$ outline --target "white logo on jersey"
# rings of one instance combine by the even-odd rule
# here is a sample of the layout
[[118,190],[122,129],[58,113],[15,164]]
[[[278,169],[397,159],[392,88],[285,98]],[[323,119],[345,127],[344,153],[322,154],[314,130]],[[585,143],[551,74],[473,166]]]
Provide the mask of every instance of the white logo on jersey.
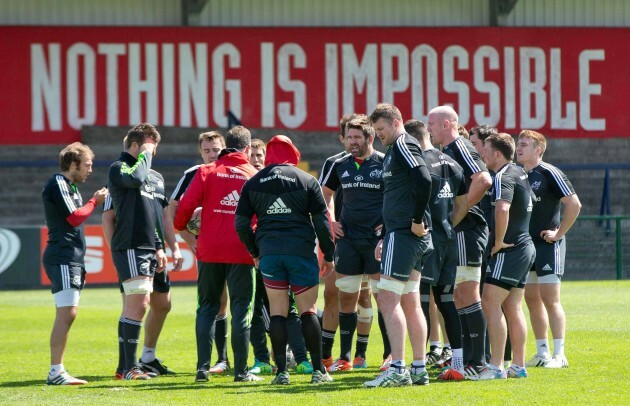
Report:
[[378,169],[376,169],[372,171],[369,176],[372,178],[377,178],[375,179],[382,178],[382,170]]
[[363,176],[359,175],[355,176],[354,180],[359,182],[363,180],[364,179]]
[[532,197],[530,195],[530,197],[527,209],[526,210],[527,212],[531,212],[533,209]]
[[349,171],[345,171],[341,176],[342,178],[350,176],[351,175],[347,172]]
[[240,197],[237,191],[233,189],[233,191],[223,198],[220,202],[222,205],[231,206],[237,206]]
[[437,198],[451,198],[455,195],[451,192],[450,186],[447,182],[440,191],[437,196],[439,197]]
[[545,264],[545,266],[543,266],[542,270],[545,271],[552,271],[552,269],[549,264]]
[[531,188],[534,190],[538,190],[541,185],[541,181],[536,181],[531,184]]
[[282,214],[291,213],[291,209],[287,207],[281,199],[282,198],[277,198],[275,202],[271,205],[267,211],[267,214]]

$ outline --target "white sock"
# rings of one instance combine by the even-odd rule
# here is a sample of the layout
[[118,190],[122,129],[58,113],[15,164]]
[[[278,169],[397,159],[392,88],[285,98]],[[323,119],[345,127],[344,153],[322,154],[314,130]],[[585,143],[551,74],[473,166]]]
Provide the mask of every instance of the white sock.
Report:
[[150,348],[143,346],[143,349],[141,357],[141,361],[146,363],[151,362],[156,359],[156,349],[154,348]]
[[406,365],[404,361],[405,360],[392,360],[392,362],[390,368],[394,368],[395,369],[397,373],[402,373],[406,369]]
[[441,341],[437,340],[438,341],[430,341],[430,347],[434,347],[441,348]]
[[545,358],[549,358],[550,351],[549,350],[549,343],[547,339],[536,339],[537,354],[540,356]]
[[559,355],[564,355],[564,339],[555,339],[553,340],[554,344],[554,356]]
[[57,364],[55,365],[51,365],[49,373],[49,376],[55,376],[63,372],[64,371],[64,367],[63,364]]
[[464,349],[461,348],[457,349],[452,349],[452,368],[456,370],[461,370],[464,368],[463,361],[463,350]]
[[451,348],[451,346],[449,342],[444,342],[443,344],[443,348]]
[[517,364],[512,363],[510,367],[510,368],[516,372],[518,372],[523,369],[524,369],[524,367],[516,365]]
[[426,370],[426,364],[425,360],[414,360],[411,365],[411,367],[412,373],[416,374],[427,371]]

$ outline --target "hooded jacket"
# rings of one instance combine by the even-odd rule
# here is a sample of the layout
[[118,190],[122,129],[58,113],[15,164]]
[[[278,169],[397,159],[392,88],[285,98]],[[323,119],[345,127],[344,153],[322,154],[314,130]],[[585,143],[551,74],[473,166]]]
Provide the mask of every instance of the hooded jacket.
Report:
[[256,169],[250,164],[247,155],[241,152],[229,152],[220,157],[217,161],[200,167],[187,190],[180,200],[174,222],[176,230],[183,230],[197,207],[202,206],[201,225],[198,237],[196,256],[200,261],[210,263],[253,264],[253,260],[239,239],[234,228],[235,218],[235,211],[241,194],[241,190],[246,181],[256,173]]
[[[267,145],[266,167],[248,181],[243,188],[236,212],[236,229],[241,240],[254,258],[266,255],[294,255],[308,257],[315,257],[315,236],[318,240],[326,261],[333,261],[334,247],[329,225],[327,208],[319,184],[315,178],[294,166],[299,162],[300,153],[287,136],[274,136]],[[257,227],[255,235],[251,225],[253,216],[257,216]]]

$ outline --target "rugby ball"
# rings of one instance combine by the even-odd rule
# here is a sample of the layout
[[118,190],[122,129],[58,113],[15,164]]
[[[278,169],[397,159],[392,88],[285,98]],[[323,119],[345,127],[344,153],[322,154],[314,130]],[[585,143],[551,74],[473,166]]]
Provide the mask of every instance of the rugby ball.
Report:
[[201,207],[197,207],[193,213],[191,217],[186,226],[187,230],[192,234],[194,235],[198,235],[199,233],[201,222],[201,213],[202,209]]

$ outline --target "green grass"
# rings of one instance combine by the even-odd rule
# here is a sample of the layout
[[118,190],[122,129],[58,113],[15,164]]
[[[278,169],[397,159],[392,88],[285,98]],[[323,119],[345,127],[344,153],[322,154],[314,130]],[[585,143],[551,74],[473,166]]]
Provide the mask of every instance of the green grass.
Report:
[[[630,404],[630,358],[628,354],[630,339],[630,282],[565,282],[563,286],[563,301],[568,320],[566,351],[571,367],[563,370],[530,369],[530,379],[483,382],[439,382],[435,379],[426,387],[363,389],[363,382],[374,377],[381,359],[382,346],[378,326],[374,323],[368,353],[368,371],[334,374],[335,382],[324,386],[310,386],[307,376],[291,375],[292,385],[285,387],[269,386],[270,377],[259,383],[235,384],[229,376],[211,377],[210,383],[194,384],[196,354],[194,333],[195,287],[173,287],[173,309],[167,320],[158,348],[158,354],[168,366],[179,373],[174,377],[160,377],[147,382],[113,381],[113,375],[117,360],[117,339],[116,328],[120,310],[120,296],[117,290],[88,288],[83,293],[78,317],[71,331],[64,364],[74,374],[89,381],[88,385],[80,387],[48,387],[44,382],[49,365],[48,339],[54,315],[53,299],[49,291],[0,292],[0,403],[61,404],[266,404],[270,405],[341,404],[389,404],[392,400],[400,404]],[[528,340],[528,358],[536,351],[531,330]],[[333,354],[338,352],[337,342]]]

